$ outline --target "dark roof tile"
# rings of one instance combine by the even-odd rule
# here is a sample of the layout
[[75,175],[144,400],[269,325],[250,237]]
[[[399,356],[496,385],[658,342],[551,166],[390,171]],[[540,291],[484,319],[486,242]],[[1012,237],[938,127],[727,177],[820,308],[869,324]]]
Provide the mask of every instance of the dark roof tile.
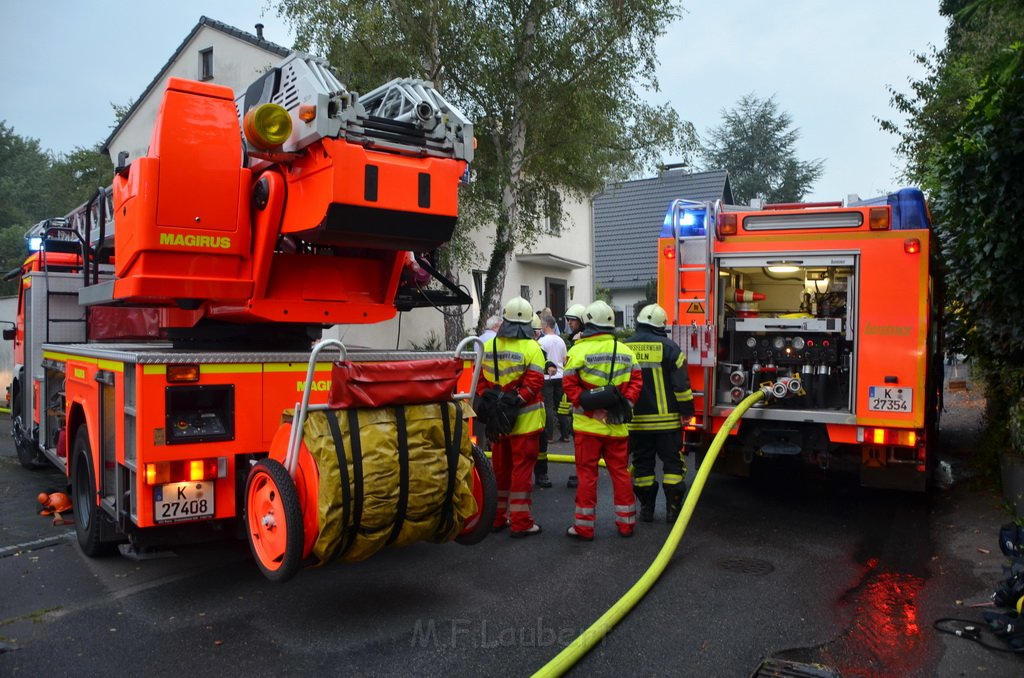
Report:
[[677,170],[665,172],[657,177],[624,182],[608,185],[593,201],[594,257],[594,283],[599,286],[614,289],[643,287],[648,281],[656,278],[657,260],[657,240],[668,208],[672,200],[683,199],[712,202],[720,199],[727,204],[733,202],[727,172],[723,170],[689,173]]

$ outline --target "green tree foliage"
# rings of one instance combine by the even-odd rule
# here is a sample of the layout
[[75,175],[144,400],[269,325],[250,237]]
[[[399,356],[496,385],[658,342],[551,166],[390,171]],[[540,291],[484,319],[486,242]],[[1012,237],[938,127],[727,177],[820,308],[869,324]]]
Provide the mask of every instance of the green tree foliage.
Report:
[[[38,140],[22,137],[4,122],[0,122],[0,274],[20,266],[27,253],[24,234],[32,225],[45,218],[62,216],[92,196],[99,187],[108,186],[112,180],[113,169],[108,157],[99,151],[99,144],[90,149],[77,148],[67,155],[56,155],[42,150]],[[9,281],[0,285],[0,294],[12,294],[17,290],[16,283]]]
[[0,122],[0,230],[16,225],[27,225],[46,211],[49,195],[46,187],[50,166],[50,158],[40,147],[38,140],[21,137],[4,122]]
[[882,127],[899,135],[898,151],[907,158],[906,178],[921,184],[931,200],[948,278],[947,337],[951,348],[968,353],[986,391],[988,436],[996,449],[1008,443],[1006,421],[1010,407],[1024,399],[1024,293],[1017,282],[1024,239],[1024,198],[1019,187],[1024,171],[1024,48],[1020,42],[1024,32],[1024,4],[1017,0],[943,0],[939,12],[950,19],[945,45],[917,57],[926,70],[926,76],[910,83],[910,92],[893,91],[892,105],[906,122],[881,121]]
[[610,179],[623,178],[657,163],[663,151],[685,156],[694,148],[694,132],[668,105],[650,106],[639,97],[638,88],[657,89],[655,42],[680,11],[670,0],[624,0],[620,2],[553,0],[418,0],[402,3],[385,0],[281,0],[278,11],[295,27],[298,47],[326,54],[352,89],[363,92],[394,77],[416,76],[431,79],[444,96],[473,119],[478,145],[473,169],[475,181],[463,191],[459,231],[451,249],[465,251],[467,229],[493,223],[496,230],[488,262],[481,321],[500,308],[507,267],[516,249],[530,245],[542,223],[559,228],[563,215],[559,191],[587,198]]
[[658,303],[658,285],[656,279],[650,279],[645,285],[645,289],[644,298],[634,303],[633,308],[633,317],[636,318],[645,307],[650,304]]
[[1024,250],[1024,196],[1020,183],[1024,173],[1024,42],[1017,42],[1007,49],[992,64],[992,71],[983,77],[978,90],[967,102],[958,129],[935,150],[936,165],[928,170],[934,177],[936,211],[943,217],[938,231],[948,266],[948,276],[960,307],[960,318],[971,353],[982,351],[1005,365],[1024,365],[1024,298],[1017,275],[1007,273],[1020,271],[1021,254]]
[[762,197],[769,202],[793,202],[801,200],[811,189],[822,173],[824,164],[822,160],[802,161],[797,159],[795,146],[799,136],[799,130],[792,127],[792,117],[786,112],[780,110],[773,97],[762,99],[752,93],[742,97],[732,109],[722,111],[723,123],[709,132],[701,150],[701,155],[705,169],[728,169],[733,196],[737,203],[746,204],[753,198]]

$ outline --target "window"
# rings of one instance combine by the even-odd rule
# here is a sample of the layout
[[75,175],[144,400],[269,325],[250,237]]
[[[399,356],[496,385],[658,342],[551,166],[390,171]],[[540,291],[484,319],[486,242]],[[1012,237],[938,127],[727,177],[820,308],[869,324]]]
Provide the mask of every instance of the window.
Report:
[[211,47],[199,51],[199,79],[203,81],[211,80],[214,76],[213,69],[213,48]]
[[528,301],[530,298],[530,287],[527,285],[520,285],[520,296]]

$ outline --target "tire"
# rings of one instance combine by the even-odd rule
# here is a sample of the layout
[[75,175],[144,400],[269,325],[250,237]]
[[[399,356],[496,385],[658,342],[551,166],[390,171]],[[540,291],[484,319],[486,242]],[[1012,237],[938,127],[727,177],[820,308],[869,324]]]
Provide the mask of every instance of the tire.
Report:
[[103,539],[114,532],[113,523],[104,511],[100,509],[96,502],[97,496],[96,481],[87,429],[84,425],[78,428],[75,438],[72,455],[72,492],[77,540],[84,554],[93,558],[113,555],[116,551],[116,543]]
[[478,446],[474,445],[472,449],[474,464],[473,473],[474,495],[477,499],[479,510],[476,516],[476,521],[470,529],[454,538],[456,542],[463,545],[474,545],[482,541],[491,531],[497,507],[497,491],[495,475],[490,461]]
[[296,574],[301,564],[304,535],[302,512],[295,484],[287,470],[280,462],[272,459],[262,459],[250,471],[246,485],[244,519],[250,550],[263,575],[272,582],[285,582]]
[[14,393],[11,403],[11,430],[19,461],[24,468],[31,470],[42,469],[46,465],[41,463],[32,441],[28,436],[23,419],[23,409],[20,390]]

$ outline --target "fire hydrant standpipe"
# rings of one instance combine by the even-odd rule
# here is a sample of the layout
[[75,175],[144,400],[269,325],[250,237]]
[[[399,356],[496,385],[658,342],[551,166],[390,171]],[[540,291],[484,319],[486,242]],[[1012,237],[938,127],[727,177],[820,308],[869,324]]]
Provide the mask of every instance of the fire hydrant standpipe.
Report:
[[551,678],[563,675],[592,648],[637,604],[659,578],[675,552],[688,524],[711,469],[729,433],[746,411],[756,403],[767,397],[765,390],[758,390],[741,401],[725,421],[713,440],[705,457],[698,470],[680,513],[665,543],[648,569],[626,593],[595,622],[549,662],[534,674],[535,678]]

